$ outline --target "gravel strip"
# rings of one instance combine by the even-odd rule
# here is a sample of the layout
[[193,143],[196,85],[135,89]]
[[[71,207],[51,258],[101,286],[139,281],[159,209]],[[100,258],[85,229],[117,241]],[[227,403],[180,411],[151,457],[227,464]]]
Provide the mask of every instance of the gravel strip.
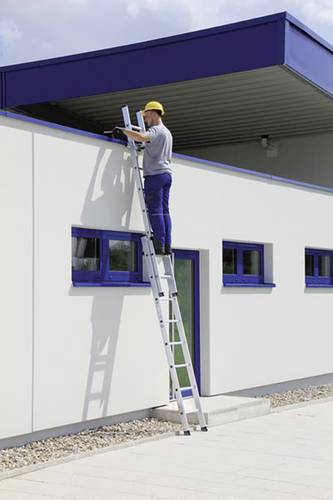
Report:
[[[93,429],[89,429],[78,433],[35,441],[22,446],[0,450],[0,472],[8,471],[31,465],[43,463],[76,454],[95,450],[111,446],[164,434],[178,432],[182,427],[178,424],[158,420],[151,418],[144,419],[107,426],[103,426]],[[258,396],[270,399],[272,409],[274,408],[333,396],[333,383],[319,386],[309,386],[302,389],[289,390],[284,392]]]
[[0,472],[7,471],[30,465],[37,464],[79,453],[96,450],[102,448],[123,443],[130,441],[138,441],[141,439],[172,432],[175,433],[181,429],[180,425],[149,418],[145,419],[90,429],[77,433],[35,441],[22,446],[0,450]]
[[262,397],[267,398],[270,400],[272,408],[277,407],[309,401],[323,398],[333,396],[333,384],[325,384],[327,385],[314,386],[310,385],[304,388],[300,389],[294,389],[279,393],[275,393],[267,395],[259,396]]

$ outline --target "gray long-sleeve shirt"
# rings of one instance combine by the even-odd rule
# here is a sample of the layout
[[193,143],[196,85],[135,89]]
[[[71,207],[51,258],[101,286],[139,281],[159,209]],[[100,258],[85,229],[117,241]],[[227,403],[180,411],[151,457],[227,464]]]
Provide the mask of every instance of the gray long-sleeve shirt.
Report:
[[150,139],[149,141],[145,142],[145,147],[143,157],[143,176],[154,175],[164,173],[172,173],[171,164],[173,138],[169,129],[162,123],[151,127],[146,132]]

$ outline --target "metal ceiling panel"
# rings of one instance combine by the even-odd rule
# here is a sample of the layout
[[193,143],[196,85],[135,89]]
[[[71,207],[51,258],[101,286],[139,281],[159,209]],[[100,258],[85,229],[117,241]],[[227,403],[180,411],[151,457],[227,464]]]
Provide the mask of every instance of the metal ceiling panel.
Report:
[[174,150],[258,139],[262,134],[269,134],[272,138],[309,133],[327,132],[333,130],[333,99],[328,95],[301,78],[285,66],[276,66],[257,70],[218,76],[106,94],[62,101],[52,103],[59,109],[99,124],[105,131],[122,122],[121,106],[128,104],[133,113],[149,100],[160,100],[165,107],[166,113],[164,121],[174,135]]

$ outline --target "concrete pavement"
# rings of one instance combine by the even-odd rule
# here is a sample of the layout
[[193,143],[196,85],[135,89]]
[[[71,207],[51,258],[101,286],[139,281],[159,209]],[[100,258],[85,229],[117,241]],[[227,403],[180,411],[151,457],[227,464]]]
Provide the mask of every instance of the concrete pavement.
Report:
[[145,500],[150,499],[163,500],[229,500],[233,499],[256,500],[284,500],[333,499],[333,400],[214,427],[207,433],[193,433],[191,437],[172,437],[114,451],[103,453],[39,470],[0,481],[0,500],[49,500],[53,499],[90,500]]

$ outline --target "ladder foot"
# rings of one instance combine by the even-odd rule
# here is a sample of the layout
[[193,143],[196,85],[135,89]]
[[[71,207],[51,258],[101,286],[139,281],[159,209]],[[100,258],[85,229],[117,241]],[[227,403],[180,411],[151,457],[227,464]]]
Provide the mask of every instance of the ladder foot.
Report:
[[202,427],[201,426],[201,431],[204,432],[208,432],[208,427],[206,426]]
[[164,297],[164,292],[159,292],[159,297]]
[[191,434],[190,430],[185,430],[184,433],[184,435],[188,436],[192,435]]

